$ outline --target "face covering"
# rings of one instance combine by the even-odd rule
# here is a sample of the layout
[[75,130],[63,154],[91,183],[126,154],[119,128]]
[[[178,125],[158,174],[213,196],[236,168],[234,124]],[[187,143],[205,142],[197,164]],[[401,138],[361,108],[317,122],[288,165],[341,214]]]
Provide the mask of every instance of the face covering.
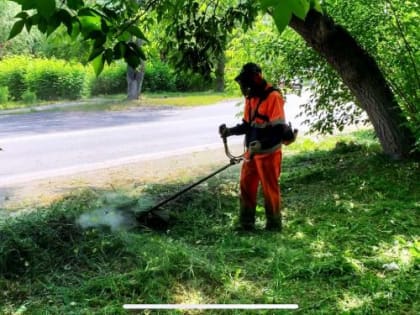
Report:
[[251,79],[249,78],[243,78],[239,83],[241,91],[244,96],[248,98],[251,97],[261,97],[264,93],[267,82],[263,79],[261,80],[259,84],[258,84]]

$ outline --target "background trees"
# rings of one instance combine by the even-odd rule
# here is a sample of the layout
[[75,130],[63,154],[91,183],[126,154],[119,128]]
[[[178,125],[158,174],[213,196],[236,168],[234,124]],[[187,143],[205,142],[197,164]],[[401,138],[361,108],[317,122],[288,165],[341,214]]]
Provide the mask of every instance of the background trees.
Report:
[[[44,33],[53,33],[61,23],[70,35],[89,40],[92,44],[90,55],[97,73],[101,72],[105,64],[121,58],[135,68],[145,56],[144,49],[136,47],[127,40],[133,36],[145,40],[144,31],[154,20],[165,27],[165,33],[172,39],[164,41],[166,49],[161,50],[168,60],[184,70],[188,68],[208,76],[223,68],[220,64],[232,32],[237,32],[236,27],[249,28],[254,26],[258,12],[268,12],[280,31],[289,23],[299,36],[288,31],[281,37],[270,31],[242,41],[244,47],[253,52],[252,43],[259,43],[255,55],[247,54],[256,61],[264,61],[272,73],[297,74],[310,80],[313,94],[312,101],[303,108],[313,117],[313,128],[327,133],[336,127],[341,128],[347,123],[360,120],[360,113],[365,112],[374,126],[385,153],[397,158],[409,155],[419,134],[419,116],[418,112],[419,84],[417,66],[419,55],[413,48],[419,43],[415,21],[418,16],[418,4],[414,1],[381,0],[374,3],[364,0],[356,2],[325,0],[322,11],[317,0],[203,1],[185,0],[181,1],[163,0],[147,0],[140,7],[136,1],[124,0],[90,4],[81,0],[64,1],[66,5],[57,7],[55,1],[49,0],[41,2],[14,0],[23,7],[12,30],[12,35],[18,34],[24,27],[30,29],[36,25]],[[350,107],[348,102],[355,102],[359,107]],[[269,20],[263,20],[262,25],[270,26]],[[36,9],[35,14],[29,13],[28,9]],[[317,53],[307,49],[307,45],[311,46]]]

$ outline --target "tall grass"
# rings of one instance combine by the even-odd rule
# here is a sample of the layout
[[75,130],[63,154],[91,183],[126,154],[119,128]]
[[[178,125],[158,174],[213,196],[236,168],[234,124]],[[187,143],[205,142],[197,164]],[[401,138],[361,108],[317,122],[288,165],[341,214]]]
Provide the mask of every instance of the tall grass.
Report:
[[[238,166],[232,167],[225,172],[177,199],[165,207],[171,214],[171,225],[165,232],[139,228],[113,231],[105,225],[83,229],[77,222],[81,214],[91,213],[99,209],[111,209],[140,197],[138,202],[131,203],[134,211],[144,203],[151,203],[179,190],[182,186],[196,179],[180,180],[163,185],[151,183],[134,191],[121,192],[116,198],[108,198],[110,192],[96,192],[89,190],[68,197],[46,209],[3,222],[0,231],[0,312],[8,314],[23,310],[25,314],[126,314],[121,305],[128,303],[299,303],[298,314],[418,314],[420,310],[418,301],[419,277],[419,165],[417,161],[394,162],[381,155],[378,145],[370,132],[359,132],[343,138],[331,138],[318,141],[303,139],[285,149],[281,184],[284,203],[284,229],[282,233],[265,232],[262,228],[264,224],[264,210],[259,206],[257,214],[258,232],[245,234],[234,231],[238,202]],[[219,311],[214,314],[244,314],[244,311]],[[183,314],[179,311],[157,311],[152,314]],[[259,311],[254,314],[273,314],[273,311]]]

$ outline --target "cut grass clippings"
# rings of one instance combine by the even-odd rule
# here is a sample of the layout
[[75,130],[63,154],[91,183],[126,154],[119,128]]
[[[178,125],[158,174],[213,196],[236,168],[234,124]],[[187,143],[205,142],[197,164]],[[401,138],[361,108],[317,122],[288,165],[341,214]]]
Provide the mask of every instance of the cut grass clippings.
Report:
[[[125,314],[122,304],[203,303],[254,303],[299,304],[298,314],[419,314],[419,276],[419,161],[392,161],[378,153],[380,149],[367,130],[339,138],[329,138],[317,141],[302,138],[292,146],[285,148],[281,184],[284,203],[284,229],[282,233],[264,232],[264,210],[259,206],[257,221],[258,231],[254,233],[238,233],[233,229],[237,215],[239,166],[232,167],[165,206],[171,213],[171,227],[165,232],[141,228],[111,229],[104,224],[84,229],[77,223],[82,215],[132,200],[133,192],[122,193],[116,198],[105,198],[110,192],[97,192],[87,189],[82,193],[69,196],[49,207],[5,221],[0,226],[0,314]],[[174,193],[197,178],[167,184],[153,184],[138,188],[139,204],[161,199]],[[190,314],[247,314],[243,311],[191,311]],[[144,314],[185,314],[180,311],[148,311]],[[271,311],[253,311],[252,314],[284,314]]]

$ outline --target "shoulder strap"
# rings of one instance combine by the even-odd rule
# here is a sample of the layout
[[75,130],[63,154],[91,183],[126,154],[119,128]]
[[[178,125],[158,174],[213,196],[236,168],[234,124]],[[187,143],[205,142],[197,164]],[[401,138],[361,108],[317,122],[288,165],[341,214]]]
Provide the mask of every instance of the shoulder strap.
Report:
[[263,119],[263,120],[268,122],[269,120],[269,118],[267,116],[259,114],[258,110],[262,102],[274,91],[280,91],[272,86],[270,87],[263,92],[265,92],[261,98],[260,98],[255,110],[254,115],[251,120],[251,110],[249,107],[249,112],[250,122],[252,122],[257,118]]

